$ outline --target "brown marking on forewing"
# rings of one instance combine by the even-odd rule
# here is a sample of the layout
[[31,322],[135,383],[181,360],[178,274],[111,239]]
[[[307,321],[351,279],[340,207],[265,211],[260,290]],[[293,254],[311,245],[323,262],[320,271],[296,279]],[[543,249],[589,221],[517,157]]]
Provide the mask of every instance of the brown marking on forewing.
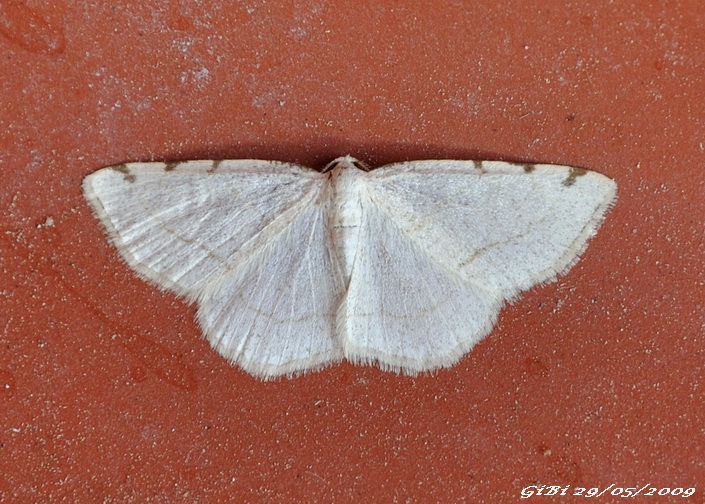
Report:
[[569,176],[561,183],[565,186],[568,187],[574,184],[577,178],[584,175],[589,171],[584,169],[571,167],[569,171]]
[[130,183],[134,183],[136,179],[135,175],[131,173],[127,165],[125,163],[113,166],[112,169],[121,173],[124,175],[124,180]]

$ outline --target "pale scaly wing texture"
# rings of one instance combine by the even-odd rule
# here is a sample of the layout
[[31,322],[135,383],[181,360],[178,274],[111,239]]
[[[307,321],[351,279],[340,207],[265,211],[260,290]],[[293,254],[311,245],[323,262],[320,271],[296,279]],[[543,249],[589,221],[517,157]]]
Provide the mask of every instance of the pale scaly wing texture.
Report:
[[84,193],[122,256],[136,271],[162,288],[169,289],[198,303],[198,319],[207,338],[221,354],[253,374],[265,378],[314,368],[342,358],[342,347],[335,335],[335,313],[342,297],[343,283],[327,230],[330,195],[326,176],[304,167],[268,161],[239,160],[235,161],[193,161],[181,163],[133,163],[104,169],[87,176],[84,182]]
[[551,281],[574,263],[601,222],[606,211],[615,199],[616,183],[597,173],[569,167],[546,165],[516,165],[500,162],[421,161],[393,165],[369,172],[367,196],[362,199],[364,215],[356,258],[346,299],[338,315],[346,357],[354,361],[376,361],[383,367],[413,373],[453,364],[490,330],[503,303],[534,284]]
[[338,326],[343,342],[346,358],[356,363],[376,363],[386,370],[404,371],[411,374],[453,364],[491,329],[502,304],[496,293],[463,281],[455,274],[428,256],[420,244],[402,230],[385,210],[368,200],[363,202],[364,214],[357,253],[346,298],[338,314]]
[[102,169],[87,176],[83,183],[84,194],[122,256],[138,273],[162,287],[194,300],[207,284],[235,269],[243,259],[241,248],[284,214],[322,190],[324,179],[318,172],[295,165],[255,160],[233,160],[229,161],[193,161],[178,163],[130,163]]
[[428,257],[444,265],[462,279],[480,287],[496,291],[503,299],[510,299],[535,284],[549,282],[568,270],[576,261],[599,226],[616,196],[616,182],[598,173],[566,166],[548,165],[520,165],[502,162],[444,161],[417,161],[387,166],[369,173],[369,184],[373,202],[380,206],[410,239],[425,251]]
[[257,245],[246,247],[247,258],[241,267],[207,288],[199,300],[198,319],[212,345],[224,356],[252,374],[265,379],[276,376],[306,371],[343,359],[342,345],[335,334],[335,314],[343,296],[344,286],[338,261],[332,253],[331,235],[328,231],[329,200],[325,195],[318,201],[307,202],[298,215],[279,231],[264,233]]

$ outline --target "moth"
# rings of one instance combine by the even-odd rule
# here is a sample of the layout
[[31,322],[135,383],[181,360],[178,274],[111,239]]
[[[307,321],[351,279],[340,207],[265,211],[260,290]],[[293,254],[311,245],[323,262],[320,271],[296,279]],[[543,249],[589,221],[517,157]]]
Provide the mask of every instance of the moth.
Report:
[[222,356],[260,379],[297,374],[345,359],[362,364],[376,364],[383,369],[413,374],[453,365],[491,330],[503,305],[531,286],[552,281],[575,263],[616,198],[616,182],[596,172],[566,166],[480,161],[431,160],[395,163],[373,170],[348,155],[331,162],[321,171],[277,161],[246,160],[128,163],[102,169],[84,178],[84,194],[123,259],[142,277],[197,304],[197,319],[208,341]]

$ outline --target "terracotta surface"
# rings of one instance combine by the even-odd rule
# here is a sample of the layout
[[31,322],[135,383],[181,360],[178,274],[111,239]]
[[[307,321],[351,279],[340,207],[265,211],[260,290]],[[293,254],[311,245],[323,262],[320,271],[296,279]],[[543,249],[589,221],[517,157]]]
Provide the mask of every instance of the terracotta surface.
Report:
[[[523,488],[533,485],[610,489],[594,502],[623,502],[609,493],[623,487],[697,488],[689,498],[641,496],[629,502],[705,502],[705,238],[705,12],[700,1],[648,2],[484,2],[308,1],[271,4],[264,1],[54,2],[3,0],[0,9],[0,501],[13,502],[518,502]],[[138,279],[112,249],[80,192],[82,177],[103,166],[128,161],[250,157],[294,161],[317,167],[348,153],[373,165],[422,158],[496,159],[576,165],[605,173],[619,183],[619,201],[578,265],[555,283],[533,289],[503,311],[493,332],[456,366],[429,376],[407,377],[343,363],[296,379],[264,383],[227,364],[201,337],[191,305]],[[585,497],[543,497],[526,502],[585,502]]]

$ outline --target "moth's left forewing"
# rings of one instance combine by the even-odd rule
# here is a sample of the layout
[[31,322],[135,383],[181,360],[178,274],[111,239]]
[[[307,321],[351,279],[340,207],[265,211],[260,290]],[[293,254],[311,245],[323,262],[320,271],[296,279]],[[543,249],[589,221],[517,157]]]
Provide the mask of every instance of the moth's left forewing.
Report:
[[87,176],[83,183],[84,194],[98,218],[105,227],[111,240],[125,261],[143,277],[163,288],[171,290],[192,300],[210,283],[236,268],[242,262],[241,249],[318,188],[324,179],[319,173],[296,165],[256,160],[232,160],[218,161],[204,160],[175,163],[127,163],[101,169]]

